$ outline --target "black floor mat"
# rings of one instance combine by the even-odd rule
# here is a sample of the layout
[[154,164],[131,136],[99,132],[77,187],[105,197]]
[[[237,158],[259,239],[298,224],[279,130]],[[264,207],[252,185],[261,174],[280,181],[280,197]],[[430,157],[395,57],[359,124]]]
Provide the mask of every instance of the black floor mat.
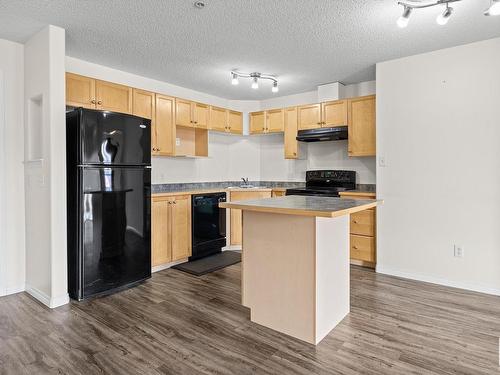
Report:
[[187,262],[173,266],[172,268],[186,272],[196,276],[200,276],[226,267],[241,262],[241,252],[235,251],[224,251],[217,254],[193,261]]

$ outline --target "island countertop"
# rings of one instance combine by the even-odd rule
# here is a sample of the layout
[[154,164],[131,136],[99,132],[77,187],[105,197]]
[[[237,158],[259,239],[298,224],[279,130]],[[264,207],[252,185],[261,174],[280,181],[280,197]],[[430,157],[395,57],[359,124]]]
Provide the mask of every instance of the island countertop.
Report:
[[306,216],[327,217],[331,218],[345,215],[365,210],[376,206],[381,201],[373,200],[350,199],[329,197],[313,196],[298,196],[292,195],[287,196],[254,200],[250,200],[229,202],[222,202],[218,205],[223,208],[229,208],[253,211],[294,215]]

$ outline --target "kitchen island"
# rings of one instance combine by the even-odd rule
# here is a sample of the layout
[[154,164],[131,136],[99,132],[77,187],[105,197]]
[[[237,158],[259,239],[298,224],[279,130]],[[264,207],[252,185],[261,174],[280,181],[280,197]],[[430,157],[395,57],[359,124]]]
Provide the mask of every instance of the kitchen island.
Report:
[[220,207],[243,210],[242,279],[242,304],[251,310],[251,321],[316,345],[349,313],[349,214],[377,206],[377,200],[357,200],[312,196],[287,196],[277,198],[229,202],[220,203]]

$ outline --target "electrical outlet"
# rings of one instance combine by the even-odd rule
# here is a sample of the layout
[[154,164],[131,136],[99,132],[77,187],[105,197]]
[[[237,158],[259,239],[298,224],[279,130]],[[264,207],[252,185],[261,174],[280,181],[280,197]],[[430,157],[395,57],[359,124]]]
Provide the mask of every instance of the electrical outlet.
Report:
[[454,257],[463,258],[464,256],[464,248],[460,245],[454,245]]
[[382,155],[380,156],[379,157],[379,167],[386,167],[386,157]]
[[181,143],[180,138],[176,138],[176,146],[180,146]]

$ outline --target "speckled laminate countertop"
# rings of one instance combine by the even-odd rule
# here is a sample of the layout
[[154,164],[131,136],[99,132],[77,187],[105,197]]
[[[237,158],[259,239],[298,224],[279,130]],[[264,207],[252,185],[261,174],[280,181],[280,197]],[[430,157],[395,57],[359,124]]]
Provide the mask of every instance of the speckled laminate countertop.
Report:
[[228,202],[220,203],[220,207],[227,208],[234,208],[244,210],[273,213],[306,216],[329,217],[337,217],[375,207],[381,201],[373,200],[350,199],[340,198],[309,196],[284,196],[284,197]]

